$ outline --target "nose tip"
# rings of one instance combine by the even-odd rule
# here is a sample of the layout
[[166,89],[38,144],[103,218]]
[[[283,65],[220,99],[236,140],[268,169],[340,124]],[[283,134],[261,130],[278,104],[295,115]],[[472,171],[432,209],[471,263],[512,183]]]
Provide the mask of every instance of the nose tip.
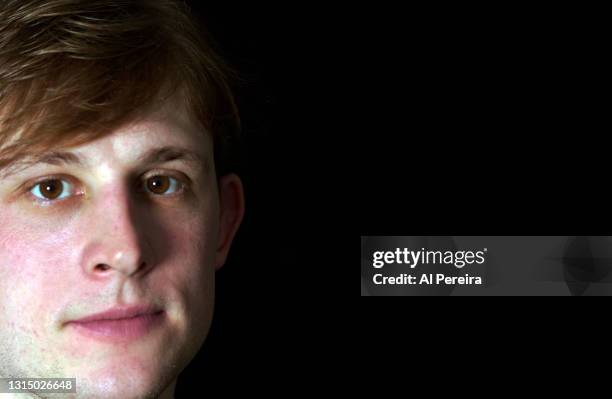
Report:
[[118,272],[127,276],[131,276],[144,269],[149,265],[143,258],[143,252],[139,243],[135,243],[131,248],[126,248],[128,246],[125,242],[121,249],[111,242],[100,242],[90,246],[86,251],[86,260],[84,264],[86,272],[98,276],[106,275],[113,271]]
[[92,272],[99,273],[106,273],[111,270],[115,270],[127,276],[131,276],[140,270],[147,267],[147,263],[139,256],[136,257],[136,253],[131,254],[126,251],[117,251],[111,263],[98,263],[94,265]]

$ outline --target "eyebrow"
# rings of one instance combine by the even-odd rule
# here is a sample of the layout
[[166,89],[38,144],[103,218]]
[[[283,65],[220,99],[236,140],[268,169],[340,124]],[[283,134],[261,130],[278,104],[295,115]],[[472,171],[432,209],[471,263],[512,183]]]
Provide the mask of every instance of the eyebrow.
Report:
[[[87,161],[76,153],[65,151],[51,151],[43,154],[37,157],[19,161],[0,171],[0,178],[4,179],[18,172],[39,164],[46,164],[58,166],[72,165],[82,167],[87,167]],[[165,146],[160,148],[154,148],[147,151],[138,157],[137,161],[141,164],[157,164],[180,160],[196,165],[204,166],[205,162],[202,156],[196,152],[185,148],[173,146]]]

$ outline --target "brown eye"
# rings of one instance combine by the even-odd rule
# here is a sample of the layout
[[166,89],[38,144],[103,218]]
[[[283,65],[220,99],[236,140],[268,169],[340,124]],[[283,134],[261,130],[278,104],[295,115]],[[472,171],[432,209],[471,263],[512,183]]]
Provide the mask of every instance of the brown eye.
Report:
[[62,195],[66,192],[66,187],[70,188],[70,184],[62,180],[58,179],[50,179],[37,184],[31,189],[31,193],[36,197],[42,200],[55,200],[59,198],[63,198],[68,195]]
[[173,191],[169,193],[172,193],[178,190],[180,183],[175,179],[171,177],[158,175],[150,178],[146,181],[147,190],[154,194],[161,195],[168,194],[169,191]]

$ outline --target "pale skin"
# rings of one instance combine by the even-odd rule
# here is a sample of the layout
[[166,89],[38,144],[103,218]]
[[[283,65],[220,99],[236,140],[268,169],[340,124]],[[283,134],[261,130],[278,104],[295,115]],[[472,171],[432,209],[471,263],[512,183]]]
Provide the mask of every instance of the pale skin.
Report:
[[[82,163],[35,164],[0,180],[0,377],[76,377],[78,394],[74,395],[52,395],[48,397],[95,398],[173,398],[177,378],[202,345],[210,327],[213,312],[215,271],[225,263],[232,241],[245,213],[241,180],[233,174],[216,179],[211,137],[190,119],[178,101],[170,99],[164,106],[98,140],[76,147],[60,149],[76,155]],[[120,343],[110,343],[82,336],[66,323],[70,320],[108,309],[117,304],[131,304],[138,302],[152,302],[164,308],[164,323],[141,338]],[[165,146],[190,151],[198,156],[143,164],[142,156]],[[40,186],[31,186],[47,176],[61,181],[62,195],[50,202],[46,199]],[[161,194],[148,191],[146,183],[156,176],[164,176],[168,189]]]

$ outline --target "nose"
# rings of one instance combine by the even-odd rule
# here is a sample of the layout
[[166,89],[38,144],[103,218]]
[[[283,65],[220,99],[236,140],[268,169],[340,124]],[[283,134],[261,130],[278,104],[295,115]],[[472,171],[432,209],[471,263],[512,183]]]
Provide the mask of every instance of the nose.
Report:
[[91,206],[87,211],[87,221],[90,227],[88,231],[82,254],[82,265],[86,274],[92,277],[97,278],[119,273],[129,277],[142,272],[152,266],[152,254],[147,240],[145,228],[138,216],[127,189],[120,188],[109,189],[109,194],[92,199]]

